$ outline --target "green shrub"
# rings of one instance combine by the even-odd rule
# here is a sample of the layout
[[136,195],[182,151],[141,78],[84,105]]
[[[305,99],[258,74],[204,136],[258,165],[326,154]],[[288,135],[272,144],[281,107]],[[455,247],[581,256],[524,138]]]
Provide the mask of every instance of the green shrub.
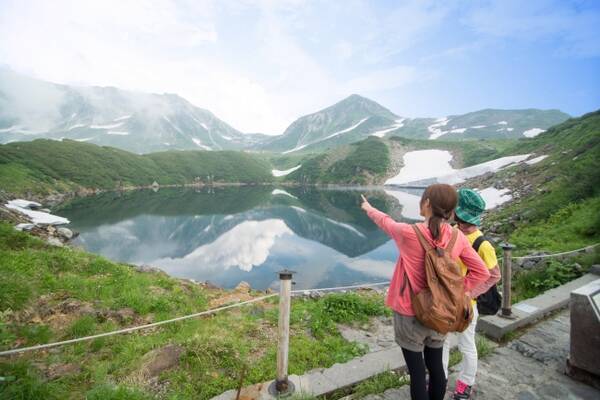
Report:
[[531,271],[523,271],[515,274],[513,289],[514,297],[514,302],[518,302],[522,300],[536,296],[550,289],[554,288],[571,281],[582,275],[585,271],[575,263],[562,261],[554,259],[547,262],[547,267],[540,267]]
[[86,400],[144,400],[154,398],[154,397],[137,389],[123,386],[117,386],[105,384],[95,387],[86,393]]
[[68,329],[68,336],[75,338],[84,336],[89,335],[95,332],[96,326],[96,321],[94,317],[87,315],[81,317],[73,322]]

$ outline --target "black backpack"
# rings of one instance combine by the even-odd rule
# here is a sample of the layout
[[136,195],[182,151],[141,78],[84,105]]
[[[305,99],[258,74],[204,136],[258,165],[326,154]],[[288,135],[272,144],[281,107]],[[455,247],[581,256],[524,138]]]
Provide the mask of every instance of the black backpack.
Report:
[[[501,296],[498,290],[496,285],[493,285],[488,291],[484,293],[477,297],[477,308],[480,315],[495,315],[499,310],[501,306]],[[477,253],[482,243],[489,240],[482,235],[477,238],[473,243],[472,246]]]

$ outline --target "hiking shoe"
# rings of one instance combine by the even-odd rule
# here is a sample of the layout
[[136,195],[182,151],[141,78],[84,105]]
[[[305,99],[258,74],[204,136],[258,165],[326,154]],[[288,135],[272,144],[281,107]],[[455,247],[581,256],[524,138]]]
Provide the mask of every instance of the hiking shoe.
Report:
[[455,400],[460,400],[471,399],[472,386],[470,386],[463,382],[457,379],[456,384],[455,391],[454,391],[452,399]]

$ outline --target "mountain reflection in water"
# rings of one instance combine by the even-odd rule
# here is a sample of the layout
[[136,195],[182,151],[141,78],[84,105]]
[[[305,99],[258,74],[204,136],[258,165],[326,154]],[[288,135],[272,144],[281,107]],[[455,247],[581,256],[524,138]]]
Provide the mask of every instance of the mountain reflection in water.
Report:
[[393,242],[373,224],[360,208],[360,194],[365,192],[373,205],[400,220],[410,221],[418,216],[417,204],[420,193],[391,190],[352,190],[305,188],[276,188],[263,186],[221,188],[144,190],[121,193],[114,192],[76,200],[53,211],[72,220],[71,227],[81,233],[76,242],[88,250],[122,262],[154,265],[174,276],[210,282],[223,287],[233,287],[243,280],[249,282],[253,288],[260,289],[277,286],[277,271],[286,268],[297,271],[294,280],[298,289],[334,286],[379,281],[390,278],[398,253]]

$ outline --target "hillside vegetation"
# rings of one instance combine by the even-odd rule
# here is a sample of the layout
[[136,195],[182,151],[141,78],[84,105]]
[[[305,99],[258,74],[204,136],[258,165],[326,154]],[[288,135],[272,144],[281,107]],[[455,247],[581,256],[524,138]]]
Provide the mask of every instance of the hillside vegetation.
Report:
[[[263,302],[202,318],[196,318],[128,335],[119,335],[61,347],[57,349],[0,358],[0,375],[10,380],[0,383],[0,399],[165,399],[208,399],[238,385],[241,375],[245,374],[244,385],[274,379],[276,365],[276,341],[278,316],[277,297]],[[11,225],[0,222],[0,350],[79,337],[184,315],[259,296],[259,292],[227,292],[172,278],[161,272],[138,272],[131,266],[114,262],[76,249],[52,247],[28,234],[15,231]],[[289,357],[289,374],[301,374],[309,370],[347,361],[366,352],[358,344],[346,341],[337,330],[336,323],[368,322],[368,316],[389,315],[381,296],[371,292],[363,294],[333,294],[315,301],[301,298],[293,300]]]
[[368,184],[381,182],[385,177],[390,165],[390,153],[388,147],[382,140],[375,138],[369,138],[362,141],[317,155],[310,156],[303,160],[301,168],[287,176],[286,180],[302,184]]
[[[551,128],[546,132],[533,139],[521,140],[499,154],[502,155],[532,153],[549,156],[543,161],[516,171],[515,179],[524,178],[527,183],[535,187],[535,192],[492,214],[488,220],[488,224],[498,221],[511,221],[502,227],[513,242],[522,248],[532,249],[563,250],[600,242],[600,110],[570,120]],[[505,178],[510,172],[505,170],[497,179]]]
[[140,155],[109,147],[102,147],[70,140],[56,141],[41,139],[30,142],[23,142],[0,145],[0,187],[9,192],[18,194],[35,193],[62,192],[82,188],[114,189],[120,186],[149,186],[155,181],[161,185],[173,185],[200,182],[259,183],[271,181],[270,165],[260,158],[243,152],[227,151],[212,152],[208,151],[171,151]]

